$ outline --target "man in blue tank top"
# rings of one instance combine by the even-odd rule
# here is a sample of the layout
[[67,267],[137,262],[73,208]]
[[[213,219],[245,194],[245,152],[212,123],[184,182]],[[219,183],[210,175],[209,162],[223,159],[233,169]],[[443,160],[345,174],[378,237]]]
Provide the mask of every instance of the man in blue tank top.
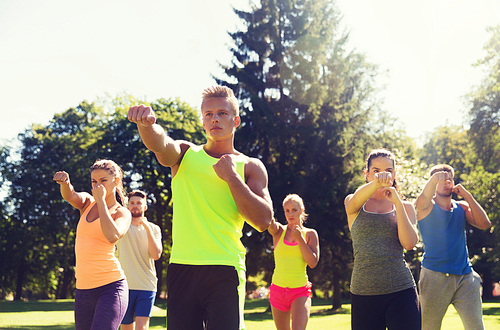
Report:
[[[480,229],[487,229],[491,224],[487,214],[470,193],[460,184],[454,185],[454,170],[450,165],[440,164],[430,169],[430,178],[416,201],[417,219],[425,250],[419,282],[419,287],[422,316],[422,330],[441,329],[441,323],[449,305],[453,304],[461,318],[465,329],[484,329],[482,316],[481,285],[481,277],[471,268],[466,242],[465,221]],[[464,199],[460,201],[452,200],[452,192]]]

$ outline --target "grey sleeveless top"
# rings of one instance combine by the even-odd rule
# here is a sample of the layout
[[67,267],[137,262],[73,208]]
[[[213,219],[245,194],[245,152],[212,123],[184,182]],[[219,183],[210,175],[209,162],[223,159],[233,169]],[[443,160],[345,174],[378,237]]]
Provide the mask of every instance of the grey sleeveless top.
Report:
[[372,213],[365,210],[364,204],[358,214],[351,227],[351,235],[353,244],[354,258],[354,265],[350,287],[351,293],[358,295],[376,295],[387,294],[404,290],[415,286],[414,280],[409,268],[404,259],[403,247],[401,245],[398,236],[396,214],[395,209],[387,213]]

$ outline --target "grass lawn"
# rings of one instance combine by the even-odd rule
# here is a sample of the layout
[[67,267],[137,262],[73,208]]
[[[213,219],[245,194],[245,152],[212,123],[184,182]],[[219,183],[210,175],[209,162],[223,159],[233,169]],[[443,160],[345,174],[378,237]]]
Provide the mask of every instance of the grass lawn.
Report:
[[[38,329],[65,330],[74,329],[73,300],[60,300],[54,301],[45,300],[41,301],[20,302],[0,301],[0,329],[18,329],[31,330]],[[350,304],[344,304],[342,309],[335,311],[331,310],[329,301],[314,298],[310,321],[308,325],[308,330],[321,330],[325,329],[350,330]],[[245,307],[245,322],[248,330],[275,330],[271,313],[266,311],[269,304],[267,300],[248,300]],[[486,329],[500,329],[500,302],[487,302],[482,305]],[[156,330],[165,329],[165,301],[159,301],[154,308],[150,329]],[[449,330],[463,330],[460,319],[454,308],[450,307],[444,319],[442,329]]]

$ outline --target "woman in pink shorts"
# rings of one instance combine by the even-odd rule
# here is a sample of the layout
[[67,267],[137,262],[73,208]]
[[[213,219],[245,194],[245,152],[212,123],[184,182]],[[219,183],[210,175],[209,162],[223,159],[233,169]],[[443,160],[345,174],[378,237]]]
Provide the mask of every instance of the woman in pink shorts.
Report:
[[282,225],[273,219],[268,229],[269,233],[273,236],[275,266],[270,289],[270,300],[274,322],[278,330],[290,329],[290,318],[293,330],[306,329],[310,313],[312,292],[311,288],[312,284],[308,280],[306,269],[307,265],[313,269],[319,261],[319,241],[317,232],[313,229],[304,227],[303,224],[307,217],[302,198],[295,194],[290,194],[283,200],[283,208],[288,225]]

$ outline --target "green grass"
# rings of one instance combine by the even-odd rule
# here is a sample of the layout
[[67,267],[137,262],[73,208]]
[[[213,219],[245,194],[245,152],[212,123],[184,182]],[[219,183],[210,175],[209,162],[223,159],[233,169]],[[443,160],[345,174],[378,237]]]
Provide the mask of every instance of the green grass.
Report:
[[[44,300],[27,302],[17,301],[0,301],[0,329],[20,329],[29,330],[40,329],[63,330],[74,329],[73,300]],[[330,302],[322,299],[314,299],[308,326],[308,330],[320,330],[325,329],[350,330],[350,304],[344,304],[342,309],[334,311],[330,309]],[[269,304],[267,300],[247,300],[245,308],[245,322],[248,330],[275,330],[271,313],[267,311]],[[482,305],[486,329],[500,329],[500,302],[487,302]],[[155,306],[150,328],[156,330],[165,329],[165,301],[159,301]],[[451,330],[463,330],[460,319],[454,308],[450,306],[443,322],[442,329]]]

